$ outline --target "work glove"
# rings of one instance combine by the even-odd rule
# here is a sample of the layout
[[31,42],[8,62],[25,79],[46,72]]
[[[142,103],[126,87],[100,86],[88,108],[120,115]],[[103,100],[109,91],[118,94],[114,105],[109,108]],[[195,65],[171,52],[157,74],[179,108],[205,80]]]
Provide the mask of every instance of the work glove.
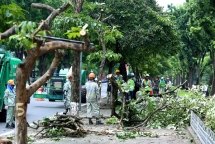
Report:
[[8,110],[8,106],[5,106],[4,109],[7,110]]

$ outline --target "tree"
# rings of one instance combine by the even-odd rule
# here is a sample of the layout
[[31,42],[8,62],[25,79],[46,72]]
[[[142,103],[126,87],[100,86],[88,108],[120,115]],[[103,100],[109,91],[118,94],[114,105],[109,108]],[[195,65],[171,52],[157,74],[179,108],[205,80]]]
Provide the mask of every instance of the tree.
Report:
[[[84,44],[71,43],[63,41],[46,41],[42,36],[37,38],[37,34],[45,35],[45,32],[48,31],[54,18],[59,14],[66,10],[71,4],[70,1],[59,8],[55,9],[49,5],[45,5],[34,3],[31,6],[34,8],[36,8],[48,10],[51,14],[45,19],[47,20],[42,20],[38,27],[36,27],[36,23],[29,21],[25,21],[18,25],[15,25],[9,29],[4,32],[0,34],[0,40],[7,39],[7,38],[16,40],[19,42],[20,46],[24,46],[27,53],[27,56],[24,62],[18,65],[16,75],[17,79],[16,90],[16,116],[15,114],[16,122],[16,143],[21,144],[27,144],[27,121],[26,117],[27,105],[27,99],[39,88],[52,76],[60,61],[64,57],[64,53],[61,49],[67,49],[79,51],[85,51],[92,52],[93,48],[90,44],[88,37],[85,30],[82,30],[80,33],[83,38],[85,42]],[[43,76],[42,76],[36,81],[26,88],[26,82],[34,65],[39,56],[50,52],[54,52],[55,56],[49,68]]]

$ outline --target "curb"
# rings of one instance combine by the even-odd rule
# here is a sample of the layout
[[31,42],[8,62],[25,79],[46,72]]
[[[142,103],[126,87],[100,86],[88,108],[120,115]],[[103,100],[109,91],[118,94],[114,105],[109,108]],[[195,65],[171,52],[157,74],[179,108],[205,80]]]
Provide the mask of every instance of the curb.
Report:
[[201,144],[201,142],[194,131],[193,130],[190,126],[187,126],[187,130],[190,136],[192,137],[195,144]]

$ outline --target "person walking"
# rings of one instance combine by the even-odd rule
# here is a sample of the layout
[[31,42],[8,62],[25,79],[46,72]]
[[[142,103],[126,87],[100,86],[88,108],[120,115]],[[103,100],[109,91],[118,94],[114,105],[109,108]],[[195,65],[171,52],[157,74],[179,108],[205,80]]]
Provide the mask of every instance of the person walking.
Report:
[[69,73],[67,76],[68,80],[64,85],[63,89],[64,95],[64,101],[65,111],[63,113],[65,116],[67,113],[70,109],[70,102],[72,89],[71,85],[72,79],[72,75]]
[[161,79],[159,85],[159,94],[166,92],[165,91],[166,81],[165,83],[164,77],[161,77]]
[[7,87],[4,93],[4,100],[5,108],[7,111],[6,124],[6,128],[12,129],[15,128],[14,115],[15,117],[15,108],[16,94],[14,88],[14,80],[9,80],[7,84]]
[[104,124],[99,120],[100,118],[100,111],[98,103],[98,101],[100,101],[98,84],[95,81],[94,83],[95,75],[94,73],[90,73],[88,77],[89,79],[87,83],[86,81],[86,92],[87,108],[87,116],[89,119],[89,124],[91,125],[93,124],[92,117],[92,111],[94,111],[94,114],[96,118],[96,125]]

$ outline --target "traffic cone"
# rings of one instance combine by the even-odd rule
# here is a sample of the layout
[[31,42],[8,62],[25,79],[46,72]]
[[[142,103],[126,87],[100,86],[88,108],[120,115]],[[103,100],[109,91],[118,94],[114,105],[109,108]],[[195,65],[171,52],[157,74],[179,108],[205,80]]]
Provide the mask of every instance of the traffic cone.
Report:
[[153,90],[151,88],[150,93],[151,94],[153,94]]
[[[42,94],[42,87],[40,87],[37,92],[37,94]],[[41,98],[36,98],[37,101],[43,101],[45,99]]]

